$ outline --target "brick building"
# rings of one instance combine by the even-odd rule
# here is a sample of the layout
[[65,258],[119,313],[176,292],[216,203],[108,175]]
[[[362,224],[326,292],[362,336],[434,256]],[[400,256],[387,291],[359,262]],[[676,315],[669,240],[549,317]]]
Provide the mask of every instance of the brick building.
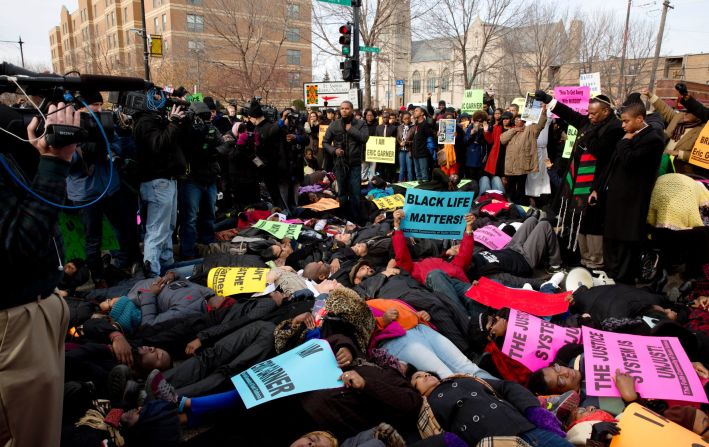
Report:
[[[265,101],[281,106],[302,97],[302,82],[311,80],[311,3],[303,0],[278,0],[268,5],[256,0],[145,0],[146,25],[148,35],[162,35],[163,57],[150,57],[151,81],[159,85],[181,85],[221,99],[244,100],[255,95],[263,97]],[[64,73],[71,71],[144,77],[144,65],[140,0],[79,0],[79,8],[71,13],[64,7],[60,10],[59,24],[49,31],[53,72]]]

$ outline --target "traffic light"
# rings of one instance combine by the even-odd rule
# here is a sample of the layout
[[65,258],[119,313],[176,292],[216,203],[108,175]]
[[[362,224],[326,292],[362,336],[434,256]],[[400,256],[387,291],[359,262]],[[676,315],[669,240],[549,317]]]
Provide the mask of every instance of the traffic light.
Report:
[[342,54],[347,57],[351,54],[351,49],[350,47],[352,39],[352,23],[348,22],[347,24],[343,25],[339,28],[340,35],[339,42],[342,46]]
[[358,71],[359,67],[358,65],[358,61],[350,58],[346,58],[343,62],[340,63],[340,68],[342,73],[342,77],[343,81],[353,82],[358,79]]

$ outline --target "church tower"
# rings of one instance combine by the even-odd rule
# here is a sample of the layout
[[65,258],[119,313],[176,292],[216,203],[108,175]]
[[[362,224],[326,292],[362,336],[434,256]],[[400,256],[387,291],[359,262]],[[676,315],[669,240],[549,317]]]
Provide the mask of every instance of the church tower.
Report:
[[378,57],[377,68],[375,101],[379,107],[397,109],[403,104],[405,97],[396,96],[396,80],[404,80],[404,93],[409,82],[411,55],[411,7],[410,0],[383,0],[390,4],[393,9],[382,28],[382,32],[379,39],[379,45],[381,52]]

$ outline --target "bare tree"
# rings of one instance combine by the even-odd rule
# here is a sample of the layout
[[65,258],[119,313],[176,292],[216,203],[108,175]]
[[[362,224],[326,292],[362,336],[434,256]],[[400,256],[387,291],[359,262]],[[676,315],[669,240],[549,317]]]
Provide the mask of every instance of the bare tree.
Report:
[[617,41],[618,18],[608,11],[599,10],[591,13],[578,12],[579,19],[583,24],[579,41],[579,56],[580,68],[583,73],[588,73],[595,72],[598,64],[614,54],[608,54],[609,46],[609,41]]

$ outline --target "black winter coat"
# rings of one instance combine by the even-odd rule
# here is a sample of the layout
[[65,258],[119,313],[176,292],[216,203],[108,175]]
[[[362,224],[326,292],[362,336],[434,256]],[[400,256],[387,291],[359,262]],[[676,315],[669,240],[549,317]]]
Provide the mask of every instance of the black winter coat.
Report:
[[183,147],[187,137],[187,123],[178,123],[168,122],[164,117],[154,113],[142,113],[136,117],[133,132],[138,150],[137,155],[139,170],[139,175],[141,182],[165,178],[176,178],[185,174],[187,164]]
[[260,145],[256,147],[256,153],[266,165],[258,169],[263,173],[263,177],[268,180],[281,179],[285,179],[289,175],[290,159],[288,154],[284,146],[285,138],[284,134],[278,125],[265,119],[255,126],[254,132],[259,134]]
[[617,144],[606,172],[601,177],[600,199],[604,202],[605,218],[604,237],[624,241],[640,241],[646,239],[646,222],[651,197],[664,147],[663,137],[652,126],[647,126],[631,139],[621,139]]
[[365,145],[369,138],[369,128],[364,121],[352,118],[350,130],[345,130],[345,125],[342,119],[335,120],[329,125],[327,130],[323,139],[323,147],[333,158],[337,158],[336,153],[337,147],[342,148],[345,152],[344,159],[349,166],[357,166],[361,164],[364,158]]
[[413,132],[412,149],[412,156],[415,158],[426,158],[431,156],[427,146],[428,144],[428,138],[433,138],[435,134],[433,124],[429,123],[427,119],[423,121],[414,124],[412,129],[408,132]]
[[590,289],[583,287],[578,288],[573,294],[574,303],[571,309],[572,313],[579,314],[588,313],[598,325],[605,320],[612,317],[617,318],[633,318],[638,316],[650,306],[665,304],[662,296],[631,286],[623,284],[598,286]]

